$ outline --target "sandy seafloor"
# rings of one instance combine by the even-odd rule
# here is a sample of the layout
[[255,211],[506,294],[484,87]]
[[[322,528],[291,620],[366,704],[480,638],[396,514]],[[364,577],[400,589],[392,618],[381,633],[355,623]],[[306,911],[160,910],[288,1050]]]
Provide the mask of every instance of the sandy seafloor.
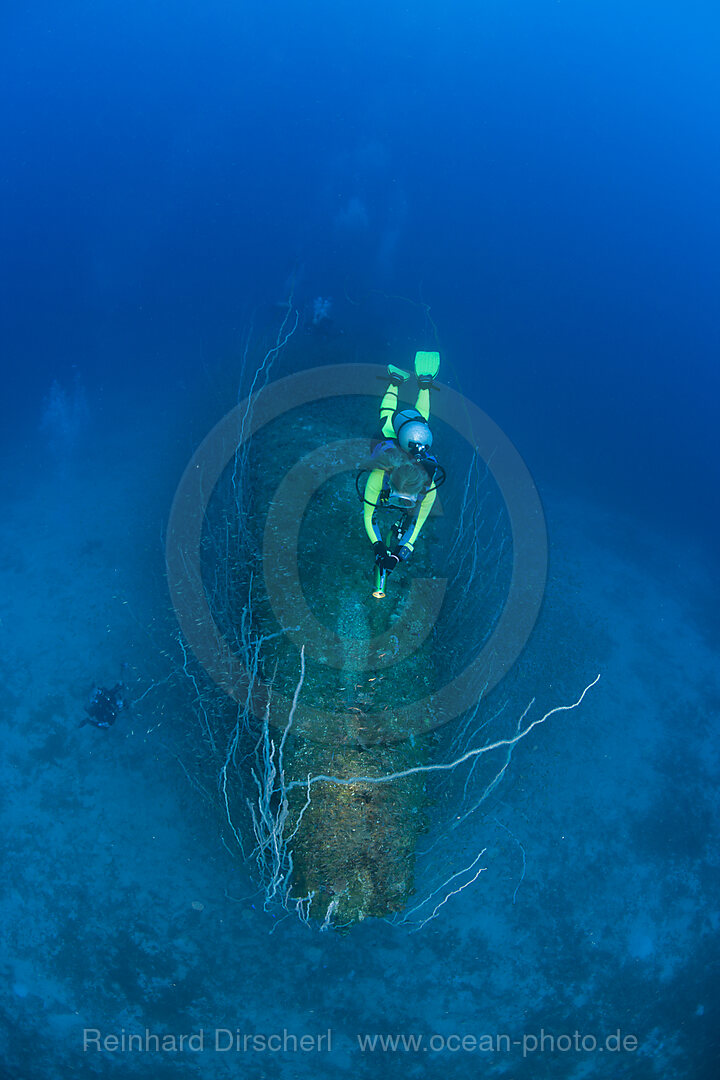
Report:
[[[460,1077],[712,1077],[718,1058],[718,804],[720,748],[713,571],[701,554],[612,509],[555,492],[545,493],[551,548],[551,580],[534,648],[568,671],[561,688],[541,687],[547,705],[567,703],[597,671],[603,676],[580,708],[538,727],[518,750],[492,813],[516,838],[478,820],[477,850],[488,844],[487,870],[419,932],[370,920],[346,935],[319,933],[290,918],[278,924],[263,911],[246,874],[221,843],[217,819],[187,781],[170,750],[173,716],[158,685],[108,733],[77,725],[93,682],[113,683],[124,659],[131,667],[135,697],[162,675],[173,645],[162,573],[162,537],[174,481],[194,446],[179,435],[170,410],[151,425],[126,408],[83,434],[64,454],[35,444],[34,433],[5,473],[0,571],[2,775],[2,1076],[26,1080],[92,1076],[314,1077],[390,1075]],[[360,1053],[358,1033],[538,1036],[542,1029],[555,1035],[635,1036],[636,1051],[538,1051],[523,1059],[521,1045],[494,1053],[432,1050]],[[83,1052],[83,1030],[206,1034],[204,1052]],[[252,1033],[332,1033],[331,1052],[215,1051],[215,1028]],[[522,881],[519,843],[527,856]],[[532,693],[530,669],[521,684]]]

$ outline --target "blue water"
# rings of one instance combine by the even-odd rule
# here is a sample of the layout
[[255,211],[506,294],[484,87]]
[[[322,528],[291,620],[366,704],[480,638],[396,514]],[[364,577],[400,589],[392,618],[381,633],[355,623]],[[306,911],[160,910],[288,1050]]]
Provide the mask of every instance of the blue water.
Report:
[[[3,1077],[197,1074],[265,1076],[424,1075],[715,1077],[718,1058],[718,772],[717,571],[720,240],[720,15],[706,2],[510,0],[362,4],[112,3],[12,4],[0,14],[0,309],[3,378],[2,611],[7,868],[2,880]],[[236,400],[245,343],[273,341],[289,299],[314,364],[332,364],[335,347],[361,362],[410,364],[415,348],[440,347],[444,378],[499,423],[527,463],[546,507],[551,572],[544,611],[512,689],[522,710],[533,695],[546,707],[573,701],[598,671],[604,678],[577,727],[535,729],[492,812],[515,839],[484,821],[495,865],[418,934],[369,922],[343,937],[313,932],[289,919],[275,930],[259,904],[228,901],[251,891],[247,878],[220,842],[216,821],[157,735],[178,703],[157,686],[138,712],[108,733],[76,726],[90,688],[131,662],[139,694],[166,674],[162,658],[178,649],[163,574],[163,539],[175,486],[196,445]],[[141,1031],[334,1031],[331,1053],[83,1053],[82,1029]],[[602,1056],[576,1050],[540,1054],[431,1051],[361,1053],[357,1033],[529,1033],[635,1033],[639,1048]],[[312,331],[315,298],[332,300],[327,337]]]

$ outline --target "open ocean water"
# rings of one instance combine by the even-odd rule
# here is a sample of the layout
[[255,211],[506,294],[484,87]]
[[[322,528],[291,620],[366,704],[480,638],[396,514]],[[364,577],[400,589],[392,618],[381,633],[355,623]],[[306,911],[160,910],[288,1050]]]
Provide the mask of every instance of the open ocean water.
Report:
[[[368,3],[93,0],[29,1],[0,11],[0,339],[4,404],[0,443],[0,851],[0,1077],[12,1080],[100,1077],[372,1077],[713,1079],[720,1068],[719,922],[720,628],[717,611],[720,358],[720,12],[704,0],[468,0]],[[266,904],[251,863],[242,863],[202,782],[202,674],[184,648],[166,584],[165,548],[171,504],[185,467],[209,431],[247,393],[263,357],[272,352],[271,381],[314,366],[332,375],[340,364],[411,365],[416,348],[441,351],[440,382],[488,414],[526,464],[543,508],[549,546],[542,605],[522,651],[461,747],[498,738],[494,709],[513,727],[533,698],[531,719],[586,698],[534,727],[515,747],[498,787],[468,820],[466,773],[435,789],[416,877],[417,897],[434,897],[415,920],[366,919],[342,933]],[[94,688],[123,681],[131,703],[107,731],[81,724]],[[360,512],[328,521],[323,538],[326,579],[342,573],[342,537],[363,531]],[[421,558],[440,558],[441,524],[429,518]],[[292,461],[292,420],[276,449]],[[448,500],[466,478],[448,466]],[[374,433],[359,413],[355,439]]]

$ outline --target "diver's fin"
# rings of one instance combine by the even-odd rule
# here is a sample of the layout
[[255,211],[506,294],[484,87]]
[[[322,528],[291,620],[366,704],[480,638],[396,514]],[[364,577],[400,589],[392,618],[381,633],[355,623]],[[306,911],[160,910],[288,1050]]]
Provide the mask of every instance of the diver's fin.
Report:
[[421,388],[429,388],[432,384],[439,371],[440,363],[440,356],[438,352],[434,352],[418,351],[415,356],[414,366],[416,377]]
[[387,369],[388,371],[388,379],[396,386],[401,386],[410,379],[410,373],[393,364],[389,364]]

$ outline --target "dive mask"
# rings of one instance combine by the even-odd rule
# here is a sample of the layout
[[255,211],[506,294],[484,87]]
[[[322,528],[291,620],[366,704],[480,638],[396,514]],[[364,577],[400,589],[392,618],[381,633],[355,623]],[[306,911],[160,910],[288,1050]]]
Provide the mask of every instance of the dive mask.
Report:
[[388,497],[388,505],[394,508],[403,509],[410,509],[415,506],[418,496],[414,494],[409,494],[391,491]]

